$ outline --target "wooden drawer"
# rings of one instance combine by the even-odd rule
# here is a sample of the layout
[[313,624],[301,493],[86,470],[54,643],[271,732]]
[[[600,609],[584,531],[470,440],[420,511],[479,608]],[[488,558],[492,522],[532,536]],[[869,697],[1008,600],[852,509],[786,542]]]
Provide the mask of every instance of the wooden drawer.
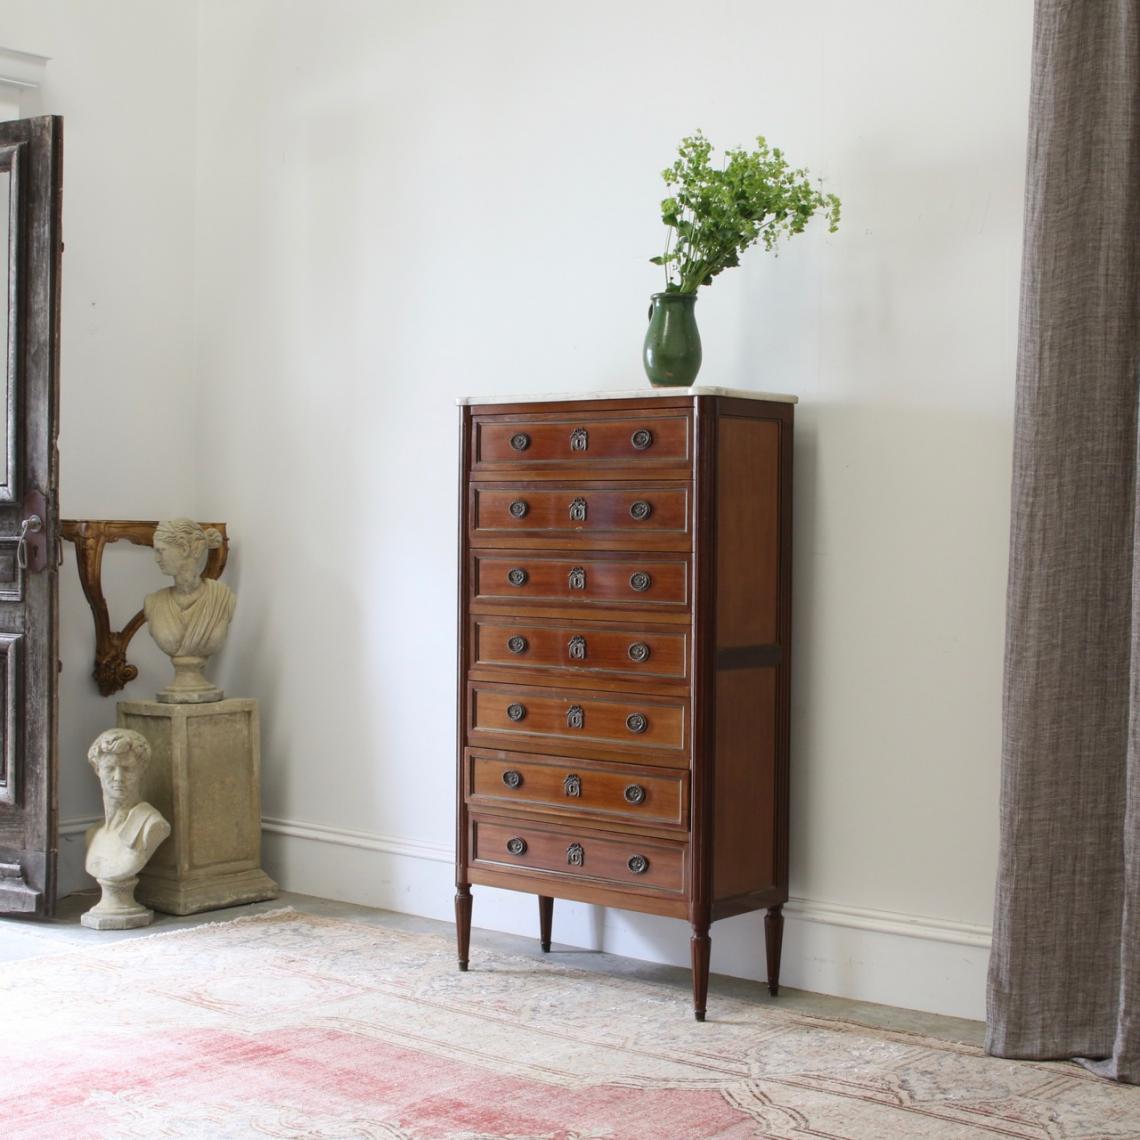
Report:
[[628,556],[606,559],[595,557],[558,557],[538,556],[531,552],[520,551],[488,554],[474,553],[472,578],[475,601],[500,600],[511,602],[556,602],[577,605],[599,604],[626,607],[687,607],[689,602],[688,559]]
[[679,698],[650,700],[637,695],[535,689],[512,685],[499,686],[477,682],[469,685],[469,741],[474,745],[491,737],[532,742],[530,749],[525,743],[515,746],[535,751],[556,741],[559,752],[565,749],[614,750],[635,755],[650,752],[660,753],[659,762],[674,767],[686,767],[688,754],[687,701]]
[[568,486],[487,483],[470,485],[471,544],[477,546],[550,546],[587,545],[593,548],[687,551],[690,547],[690,485],[643,484],[620,487],[592,486],[586,483]]
[[493,865],[619,884],[632,888],[646,888],[681,893],[685,884],[685,845],[640,837],[535,823],[524,819],[513,820],[473,817],[471,821],[471,857],[474,864]]
[[687,772],[637,768],[625,764],[609,765],[499,751],[468,752],[467,797],[469,804],[491,809],[506,805],[519,808],[543,808],[570,815],[619,818],[642,824],[686,828],[688,823],[688,777]]
[[633,680],[646,679],[684,682],[688,674],[688,631],[639,626],[597,625],[587,622],[544,622],[522,618],[478,617],[472,618],[470,658],[472,669],[487,666],[523,670],[557,671],[561,674],[617,676]]
[[632,479],[661,466],[691,466],[690,420],[687,412],[627,413],[611,418],[596,413],[577,416],[560,413],[519,416],[473,416],[472,424],[471,471],[518,470],[523,468],[581,470],[602,466],[609,468],[629,466]]

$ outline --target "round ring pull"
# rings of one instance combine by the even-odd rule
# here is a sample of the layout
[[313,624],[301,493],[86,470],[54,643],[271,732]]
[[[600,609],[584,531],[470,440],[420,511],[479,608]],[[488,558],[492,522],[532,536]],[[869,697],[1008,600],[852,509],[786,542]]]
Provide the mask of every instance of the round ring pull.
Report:
[[516,770],[508,770],[503,772],[502,777],[503,782],[509,789],[515,789],[521,786],[523,782],[522,774]]
[[638,500],[631,504],[629,511],[631,517],[636,521],[643,521],[649,518],[652,512],[652,507],[650,503],[644,500]]
[[509,719],[513,722],[520,722],[526,717],[526,709],[524,705],[520,703],[513,703],[507,706],[506,712]]
[[651,577],[647,572],[639,571],[630,576],[629,582],[632,589],[637,592],[644,592],[649,589],[652,583]]
[[531,445],[531,438],[526,432],[521,432],[512,436],[510,440],[510,447],[516,451],[524,451]]
[[635,874],[643,874],[648,870],[649,862],[645,856],[640,854],[634,854],[628,861],[627,865],[630,871]]
[[516,635],[509,638],[507,645],[508,650],[513,654],[521,654],[526,652],[529,647],[528,639],[520,635]]
[[653,440],[653,436],[650,430],[646,429],[639,429],[632,434],[631,439],[631,443],[634,448],[638,450],[647,450],[652,444]]
[[637,663],[642,663],[649,659],[651,652],[649,646],[643,642],[635,642],[630,645],[628,649],[628,655],[631,660]]
[[507,577],[508,581],[512,586],[521,587],[527,583],[529,576],[527,570],[520,568],[513,568],[508,573]]
[[626,725],[628,730],[632,733],[637,734],[641,734],[645,732],[648,726],[648,721],[645,715],[640,713],[632,713],[626,719]]
[[525,517],[529,510],[529,505],[523,500],[516,500],[511,502],[509,508],[509,512],[512,517],[516,519],[521,519]]
[[507,841],[506,848],[509,853],[516,856],[520,856],[526,853],[528,846],[524,838],[518,837],[513,837]]
[[637,784],[631,784],[624,789],[624,799],[632,805],[640,805],[645,801],[646,795],[644,787]]

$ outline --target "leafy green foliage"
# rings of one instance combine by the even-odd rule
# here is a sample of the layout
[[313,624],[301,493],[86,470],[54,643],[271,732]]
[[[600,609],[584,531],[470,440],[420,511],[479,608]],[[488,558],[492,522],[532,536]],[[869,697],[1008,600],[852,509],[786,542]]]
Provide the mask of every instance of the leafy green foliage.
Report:
[[674,192],[661,203],[662,221],[670,229],[665,253],[649,260],[666,268],[667,292],[693,293],[725,269],[738,266],[740,254],[759,240],[772,252],[780,238],[801,233],[817,210],[825,213],[831,233],[838,229],[841,203],[837,195],[821,193],[808,179],[806,170],[791,168],[779,148],[769,148],[764,137],[757,137],[757,150],[727,149],[721,169],[711,164],[712,145],[699,130],[679,143],[678,159],[661,175]]

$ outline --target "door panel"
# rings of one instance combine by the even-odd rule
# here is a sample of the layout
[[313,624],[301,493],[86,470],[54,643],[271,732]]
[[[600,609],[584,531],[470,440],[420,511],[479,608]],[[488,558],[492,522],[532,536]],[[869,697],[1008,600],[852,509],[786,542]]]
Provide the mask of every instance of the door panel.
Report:
[[0,366],[2,373],[0,417],[0,702],[0,913],[50,914],[54,907],[57,848],[58,581],[56,559],[58,528],[58,374],[62,122],[57,117],[0,122]]

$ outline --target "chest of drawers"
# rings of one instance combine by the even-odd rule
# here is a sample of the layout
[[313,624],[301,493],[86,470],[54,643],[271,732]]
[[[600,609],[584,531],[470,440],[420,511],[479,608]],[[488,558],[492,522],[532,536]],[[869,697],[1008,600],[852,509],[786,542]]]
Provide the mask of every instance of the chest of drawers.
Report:
[[461,411],[458,806],[456,919],[460,969],[467,969],[474,883],[538,895],[541,946],[549,950],[554,899],[562,898],[675,917],[690,922],[695,1017],[705,1020],[712,921],[764,908],[769,990],[776,994],[788,876],[788,746],[793,398],[696,387],[672,393],[615,394],[604,398],[463,401]]

